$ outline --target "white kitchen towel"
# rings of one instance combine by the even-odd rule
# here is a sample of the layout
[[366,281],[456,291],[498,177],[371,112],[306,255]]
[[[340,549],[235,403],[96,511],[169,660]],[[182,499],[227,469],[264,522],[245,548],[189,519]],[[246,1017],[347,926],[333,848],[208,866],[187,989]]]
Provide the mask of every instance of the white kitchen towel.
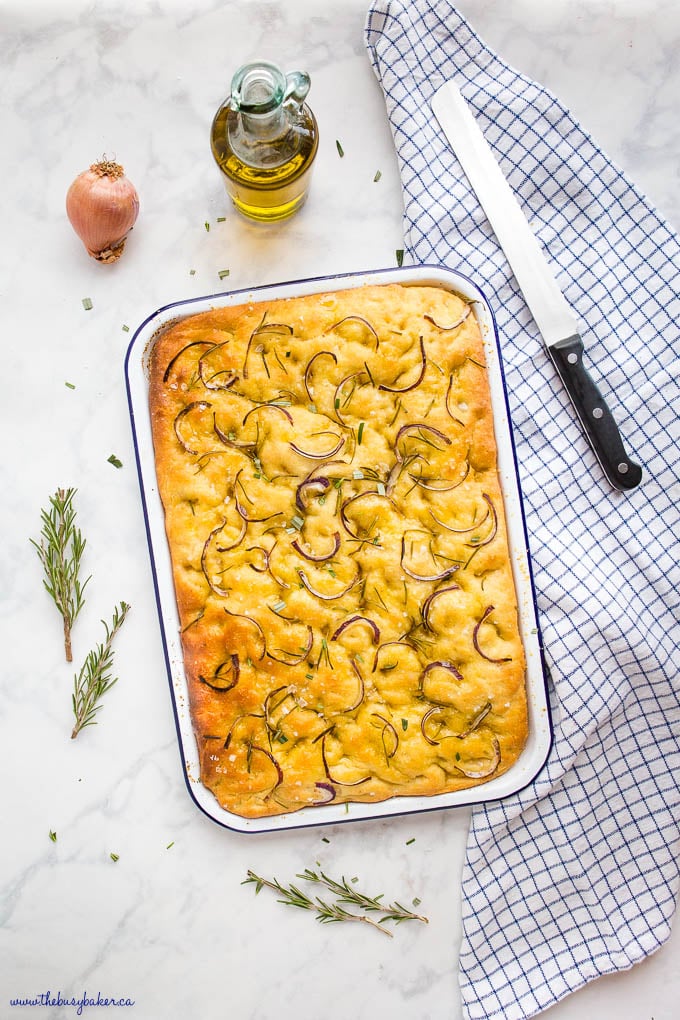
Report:
[[[550,684],[555,739],[546,767],[528,788],[506,800],[474,808],[463,877],[463,933],[459,975],[466,1018],[512,1020],[532,1016],[598,975],[628,968],[658,948],[668,936],[677,899],[680,814],[680,486],[677,475],[680,462],[680,245],[676,235],[552,94],[507,65],[483,43],[448,0],[373,0],[366,24],[366,46],[384,93],[402,175],[407,262],[445,264],[471,277],[485,293],[498,323]],[[610,488],[582,432],[504,256],[429,107],[433,92],[448,78],[455,78],[521,203],[581,323],[587,362],[619,423],[628,451],[644,467],[643,484],[626,495]]]

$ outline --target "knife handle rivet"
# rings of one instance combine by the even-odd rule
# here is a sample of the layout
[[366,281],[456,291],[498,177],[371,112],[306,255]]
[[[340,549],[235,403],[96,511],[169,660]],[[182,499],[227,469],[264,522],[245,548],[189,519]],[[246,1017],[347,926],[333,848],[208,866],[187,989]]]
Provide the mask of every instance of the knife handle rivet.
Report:
[[572,352],[572,353],[568,354],[567,359],[568,363],[573,365],[577,363],[578,361],[578,356],[577,354]]
[[617,469],[620,474],[625,474],[627,473],[629,468],[627,463],[623,462],[617,465]]
[[598,419],[602,418],[604,413],[602,408],[600,407],[595,407],[592,412],[594,419]]

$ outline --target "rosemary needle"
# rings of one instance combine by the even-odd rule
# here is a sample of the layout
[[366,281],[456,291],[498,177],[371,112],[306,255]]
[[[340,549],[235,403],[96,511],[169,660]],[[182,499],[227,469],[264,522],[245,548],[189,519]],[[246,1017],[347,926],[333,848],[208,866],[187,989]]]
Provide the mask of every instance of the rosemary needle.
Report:
[[110,627],[103,621],[106,633],[106,641],[90,651],[79,673],[74,679],[74,689],[72,700],[75,723],[71,736],[73,740],[85,726],[96,724],[95,716],[101,707],[98,703],[103,695],[116,683],[117,679],[110,676],[113,663],[113,639],[122,625],[130,608],[127,603],[123,602],[114,611]]
[[50,499],[50,510],[41,510],[42,527],[40,544],[31,539],[44,569],[43,584],[62,616],[66,661],[72,662],[71,630],[84,603],[83,593],[90,578],[81,584],[78,576],[82,556],[86,543],[75,524],[76,512],[73,505],[73,500],[77,490],[73,488],[60,489]]

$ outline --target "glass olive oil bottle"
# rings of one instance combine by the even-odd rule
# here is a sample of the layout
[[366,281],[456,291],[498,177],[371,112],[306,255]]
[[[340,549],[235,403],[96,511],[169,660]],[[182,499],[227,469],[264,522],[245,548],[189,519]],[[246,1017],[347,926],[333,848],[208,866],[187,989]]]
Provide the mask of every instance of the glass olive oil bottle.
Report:
[[318,145],[318,127],[312,111],[304,102],[310,87],[310,77],[304,72],[283,73],[276,65],[263,61],[245,65],[236,72],[231,82],[231,94],[217,110],[211,127],[211,147],[214,158],[221,171],[227,192],[238,210],[251,219],[268,222],[280,220],[292,215],[305,201]]

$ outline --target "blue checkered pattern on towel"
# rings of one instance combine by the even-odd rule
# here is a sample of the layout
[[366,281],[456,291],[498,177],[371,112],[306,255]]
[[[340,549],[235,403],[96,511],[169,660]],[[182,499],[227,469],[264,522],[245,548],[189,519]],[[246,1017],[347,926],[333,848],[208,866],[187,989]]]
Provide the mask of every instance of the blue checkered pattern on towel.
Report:
[[[406,250],[411,262],[442,262],[472,277],[486,294],[498,322],[547,661],[555,737],[548,764],[532,785],[512,798],[473,809],[463,882],[463,938],[459,969],[466,1017],[516,1020],[537,1013],[598,975],[630,967],[662,944],[669,932],[677,898],[680,815],[680,482],[680,298],[680,245],[676,235],[551,93],[510,68],[485,46],[448,0],[373,0],[365,28],[369,54],[384,93],[402,175]],[[502,252],[429,107],[437,86],[452,76],[460,87],[534,228],[581,323],[587,363],[611,407],[631,456],[645,466],[642,485],[627,495],[610,489],[585,439]]]

